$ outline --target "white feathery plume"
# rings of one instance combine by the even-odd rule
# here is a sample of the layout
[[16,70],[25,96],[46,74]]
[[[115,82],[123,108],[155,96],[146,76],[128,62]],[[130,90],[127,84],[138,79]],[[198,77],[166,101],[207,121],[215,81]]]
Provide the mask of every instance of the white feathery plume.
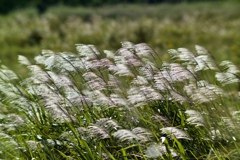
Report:
[[149,142],[153,136],[153,134],[151,132],[144,128],[140,127],[135,127],[137,128],[132,129],[132,133],[133,133],[137,136],[139,141],[143,143],[145,142]]
[[54,93],[53,92],[54,89],[50,86],[46,84],[42,83],[41,84],[33,85],[28,85],[27,84],[26,89],[28,92],[29,93],[33,95],[37,95],[43,97],[48,96],[52,94],[56,94]]
[[3,141],[7,140],[8,141],[12,139],[12,137],[7,134],[3,133],[0,133],[0,139],[1,141],[5,140]]
[[113,65],[114,65],[114,63],[108,59],[106,58],[102,58],[104,59],[100,59],[100,61],[104,67],[108,67],[107,68]]
[[122,89],[120,80],[114,75],[110,74],[108,76],[109,79],[107,83],[108,87],[110,87],[112,91],[113,90],[116,92],[120,92],[121,94],[121,89]]
[[4,94],[9,98],[14,98],[14,97],[18,98],[16,97],[20,98],[21,96],[19,95],[19,91],[18,89],[15,85],[11,83],[7,83],[4,81],[0,80],[0,91]]
[[55,55],[55,52],[54,52],[50,50],[42,50],[41,55],[36,56],[34,59],[35,60],[37,64],[44,64],[46,59],[50,57]]
[[237,66],[232,63],[233,62],[227,61],[222,61],[220,65],[224,67],[225,72],[217,72],[215,76],[218,81],[224,86],[229,84],[236,83],[240,82],[240,78],[238,77],[238,73],[240,73],[240,71]]
[[[67,106],[71,106],[70,102],[65,100],[67,99],[66,98],[52,89],[51,89],[45,84],[46,87],[43,88],[44,84],[40,85],[43,86],[40,88],[39,89],[37,84],[36,87],[33,92],[42,98],[41,100],[46,110],[53,118],[53,119],[58,120],[62,123],[66,121],[70,121],[74,119],[75,119],[66,109]],[[44,90],[41,90],[42,89]]]
[[93,52],[95,55],[100,55],[101,54],[99,50],[93,45],[87,45]]
[[195,60],[197,64],[195,68],[195,72],[197,72],[203,70],[210,70],[208,69],[213,70],[218,70],[214,60],[208,55],[200,55],[196,57]]
[[125,42],[121,42],[122,47],[125,48],[130,49],[134,48],[134,44],[132,42],[124,41]]
[[106,129],[110,132],[115,131],[121,128],[121,126],[119,126],[117,122],[112,119],[106,118],[100,118],[102,119],[98,119],[96,123],[96,125],[100,126]]
[[126,66],[126,61],[124,57],[119,55],[118,56],[114,56],[114,58],[113,58],[115,63],[118,64],[125,64]]
[[166,128],[161,128],[162,133],[165,134],[172,136],[174,136],[178,139],[181,139],[192,140],[188,134],[182,130],[175,127],[164,127]]
[[76,72],[76,69],[85,69],[86,65],[85,66],[87,60],[85,58],[81,58],[81,60],[78,55],[66,53],[61,53],[58,57],[56,62],[55,63],[57,64],[55,64],[57,69],[64,73],[68,71],[72,72]]
[[151,101],[162,100],[164,99],[162,95],[153,88],[150,86],[140,86],[139,89],[141,93],[142,94],[148,99],[146,100],[150,102]]
[[141,76],[138,76],[135,78],[134,79],[132,82],[132,84],[137,85],[147,85],[149,83],[145,77]]
[[127,65],[130,65],[135,67],[139,67],[143,66],[143,63],[141,61],[134,57],[135,58],[130,58],[126,60]]
[[141,92],[139,88],[135,87],[131,87],[127,92],[128,96],[126,97],[128,97],[128,101],[132,104],[137,106],[141,106],[147,103],[147,99],[145,95]]
[[125,65],[123,64],[116,64],[116,66],[113,66],[109,67],[109,70],[114,72],[116,75],[122,76],[126,76],[129,77],[127,76],[133,77],[134,76],[130,69]]
[[83,74],[84,79],[87,81],[92,81],[90,80],[101,78],[99,77],[93,72],[87,72]]
[[57,55],[53,55],[48,57],[44,60],[44,65],[45,65],[47,69],[53,69],[51,68],[55,67],[55,62],[58,62],[59,58]]
[[119,52],[117,52],[119,56],[115,56],[114,59],[115,63],[118,64],[131,65],[135,67],[138,67],[143,65],[142,63],[132,52],[125,48],[122,48],[117,51]]
[[187,121],[188,123],[196,126],[204,126],[205,124],[204,118],[203,117],[198,111],[192,110],[186,110],[185,112],[188,116]]
[[50,50],[42,50],[41,54],[45,57],[48,57],[55,54],[56,53]]
[[173,57],[171,58],[176,59],[187,63],[188,64],[195,64],[195,59],[194,61],[195,56],[192,52],[185,48],[179,48],[176,50],[177,49],[172,49],[168,50],[168,53]]
[[190,96],[195,93],[195,91],[197,88],[197,84],[191,83],[189,84],[184,86],[184,88],[183,88],[187,95]]
[[230,61],[224,60],[226,61],[222,61],[220,64],[220,66],[223,66],[225,70],[228,70],[226,72],[234,74],[236,74],[240,73],[240,71],[236,65],[235,65]]
[[172,90],[170,90],[170,95],[167,96],[171,96],[169,98],[169,100],[174,100],[172,101],[183,103],[188,101],[188,99],[182,95]]
[[156,53],[152,50],[153,49],[146,44],[147,43],[142,43],[134,45],[135,51],[136,49],[136,53],[139,57],[143,58],[144,57],[150,57]]
[[2,65],[0,69],[0,80],[6,81],[17,80],[18,78],[17,74],[13,72],[13,71],[6,67],[7,66]]
[[31,65],[30,61],[24,56],[22,55],[18,55],[18,62],[23,65],[27,65],[27,66]]
[[124,129],[121,129],[113,133],[113,137],[117,138],[118,139],[122,142],[130,142],[138,140],[138,136],[136,135],[132,132],[128,130]]
[[90,91],[88,90],[84,90],[82,91],[85,96],[91,100],[89,101],[92,101],[94,106],[107,106],[109,105],[113,106],[113,103],[110,98],[105,95],[105,94],[98,90],[94,90]]
[[5,121],[9,123],[12,123],[16,125],[24,124],[25,122],[25,120],[20,116],[16,114],[12,113],[8,114],[7,114],[5,118]]
[[153,78],[155,74],[158,70],[156,67],[153,66],[155,65],[147,64],[146,65],[141,67],[138,69],[140,74],[141,75],[145,77],[145,78],[149,80],[153,80]]
[[135,56],[132,51],[126,48],[120,48],[117,52],[117,54],[121,57],[125,59],[127,59],[135,57]]
[[188,96],[190,96],[191,99],[198,104],[210,102],[216,99],[221,96],[225,96],[225,94],[223,90],[217,86],[215,85],[210,84],[206,81],[202,80],[203,81],[198,81],[196,85],[192,84],[190,84],[184,87],[184,89],[186,92]]
[[39,56],[34,57],[35,62],[38,64],[44,64],[44,62],[46,58],[42,55],[37,55]]
[[62,75],[57,75],[56,73],[49,71],[46,73],[50,76],[48,77],[51,78],[52,82],[58,87],[73,86],[73,84],[71,80],[66,76]]
[[240,121],[240,111],[232,111],[231,114],[235,120]]
[[61,123],[70,122],[73,120],[75,121],[76,119],[75,117],[68,113],[68,111],[59,104],[52,103],[50,104],[46,104],[46,106],[45,107],[47,112],[51,115],[53,119],[59,121]]
[[163,70],[158,72],[159,76],[165,79],[169,82],[172,83],[176,82],[180,82],[191,79],[194,79],[193,74],[181,65],[177,63],[173,63],[169,64],[168,63],[164,63],[163,66]]
[[169,72],[168,72],[171,77],[171,80],[174,81],[183,81],[189,79],[194,79],[193,74],[191,73],[185,68],[179,64],[177,63],[172,63],[168,66],[170,67]]
[[216,79],[224,86],[226,85],[240,82],[240,80],[235,74],[227,72],[217,72],[215,75]]
[[68,101],[74,106],[79,108],[82,109],[86,106],[92,106],[92,101],[88,98],[79,93],[76,89],[72,89],[72,87],[67,87],[69,88],[65,88],[65,96]]
[[28,68],[31,72],[31,77],[28,78],[21,83],[23,84],[39,84],[44,83],[49,81],[49,78],[46,72],[41,68],[37,65],[31,65],[29,66],[28,67]]
[[[156,159],[160,157],[162,158],[160,159],[162,159],[164,155],[168,155],[169,154],[165,146],[166,145],[161,144],[153,143],[149,146],[148,146],[145,152],[145,154],[147,158]],[[170,149],[170,153],[172,157],[178,157],[178,156],[174,151],[173,149]]]
[[85,61],[84,64],[87,70],[88,69],[97,69],[104,66],[104,65],[101,61],[96,59],[95,61],[95,59],[90,61]]
[[115,56],[114,52],[112,51],[107,50],[103,50],[103,52],[107,55],[105,56],[109,59],[113,59]]
[[197,64],[195,68],[195,70],[196,72],[202,70],[209,70],[207,69],[214,70],[218,70],[218,68],[214,60],[208,50],[203,47],[199,45],[195,45],[195,49],[196,49],[198,55],[200,55],[196,57],[195,60]]
[[236,124],[238,124],[234,121],[235,120],[228,117],[221,117],[222,122],[229,130],[230,131],[234,131],[232,130],[236,129]]
[[111,101],[116,105],[121,106],[128,106],[128,101],[124,98],[117,94],[111,94],[110,97]]
[[95,136],[99,139],[106,139],[110,138],[110,136],[107,130],[99,126],[93,125],[89,126],[88,125],[88,130],[89,130],[91,135],[94,136]]
[[[224,89],[222,89],[219,87],[215,85],[211,84],[210,84],[206,81],[204,80],[199,81],[197,82],[197,86],[201,88],[205,88],[211,91],[216,95],[220,96],[224,96],[225,94],[223,90]],[[206,92],[206,96],[208,93],[209,92]]]
[[209,55],[210,54],[208,50],[203,47],[199,45],[195,45],[195,49],[196,49],[198,55]]
[[165,71],[162,71],[158,72],[158,73],[154,75],[154,79],[156,88],[162,92],[165,92],[172,89],[172,87],[170,83],[163,75],[164,74],[168,75],[169,74]]
[[96,48],[91,45],[77,44],[76,47],[78,52],[81,57],[86,57],[88,61],[89,60],[97,59],[97,55],[100,54],[96,49],[93,48]]
[[103,79],[102,79],[97,75],[93,72],[87,72],[83,74],[84,79],[88,82],[86,83],[87,87],[89,87],[94,90],[101,90],[105,89],[106,84]]

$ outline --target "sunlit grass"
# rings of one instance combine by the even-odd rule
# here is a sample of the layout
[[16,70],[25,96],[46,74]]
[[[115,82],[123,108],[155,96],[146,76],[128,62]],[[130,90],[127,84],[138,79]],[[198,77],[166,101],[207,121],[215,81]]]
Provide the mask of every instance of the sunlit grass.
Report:
[[0,116],[1,124],[1,132],[0,139],[1,147],[0,158],[7,159],[88,159],[174,159],[237,159],[240,153],[239,146],[239,90],[230,86],[239,86],[239,68],[229,61],[218,62],[214,60],[212,55],[203,47],[196,45],[193,52],[185,48],[172,49],[167,51],[173,59],[169,62],[163,61],[158,53],[144,43],[136,44],[129,42],[123,42],[121,47],[116,52],[98,50],[94,45],[77,44],[77,54],[68,52],[56,53],[45,49],[40,55],[35,57],[35,62],[30,62],[25,56],[19,56],[19,62],[29,70],[29,75],[22,79],[16,74],[5,66],[1,67],[0,76],[1,110],[5,113]]

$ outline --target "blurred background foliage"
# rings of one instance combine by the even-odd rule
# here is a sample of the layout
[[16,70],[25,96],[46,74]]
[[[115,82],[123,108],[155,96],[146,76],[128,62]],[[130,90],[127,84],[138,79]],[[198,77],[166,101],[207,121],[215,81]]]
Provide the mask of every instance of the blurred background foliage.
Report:
[[228,59],[232,61],[236,64],[239,64],[240,50],[240,35],[239,31],[240,21],[239,2],[232,0],[214,0],[210,1],[190,0],[126,0],[117,5],[120,1],[112,0],[48,0],[23,0],[19,1],[9,0],[0,0],[0,35],[0,58],[3,64],[8,66],[12,69],[22,72],[17,65],[17,55],[22,55],[26,56],[30,59],[39,54],[43,49],[47,49],[59,52],[67,51],[76,53],[75,44],[94,44],[98,49],[116,50],[121,46],[120,42],[125,41],[130,41],[134,43],[140,43],[144,42],[150,45],[157,53],[161,54],[161,58],[165,60],[169,58],[166,53],[168,49],[175,48],[184,47],[192,49],[195,44],[201,45],[210,50],[218,61]]
[[23,0],[19,1],[11,0],[0,0],[0,13],[6,13],[14,9],[25,7],[34,6],[32,7],[37,7],[37,9],[41,12],[45,11],[49,6],[53,5],[57,5],[62,4],[60,5],[77,6],[75,5],[82,6],[94,6],[111,5],[115,4],[132,3],[145,4],[164,3],[170,3],[189,2],[209,1],[230,1],[228,0],[120,0],[122,1],[116,0]]

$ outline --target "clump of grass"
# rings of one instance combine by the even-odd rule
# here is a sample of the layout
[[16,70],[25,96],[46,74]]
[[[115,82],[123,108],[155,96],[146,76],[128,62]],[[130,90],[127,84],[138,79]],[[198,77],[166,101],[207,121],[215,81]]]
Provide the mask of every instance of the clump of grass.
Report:
[[[173,49],[168,51],[173,60],[171,63],[162,61],[159,54],[154,51],[151,47],[144,43],[136,44],[129,42],[123,42],[121,48],[115,52],[106,50],[102,52],[92,45],[77,44],[77,54],[65,52],[61,53],[45,50],[39,55],[35,57],[35,63],[30,62],[25,56],[19,56],[19,62],[30,70],[27,78],[22,79],[16,74],[5,66],[0,68],[0,78],[1,108],[5,110],[5,114],[1,116],[1,128],[0,143],[9,145],[1,145],[0,158],[38,159],[164,159],[220,159],[224,158],[233,159],[239,157],[239,116],[238,105],[239,97],[237,88],[227,86],[239,86],[239,69],[229,61],[224,61],[219,65],[205,48],[197,45],[195,53],[185,48]],[[9,150],[10,145],[14,152]]]

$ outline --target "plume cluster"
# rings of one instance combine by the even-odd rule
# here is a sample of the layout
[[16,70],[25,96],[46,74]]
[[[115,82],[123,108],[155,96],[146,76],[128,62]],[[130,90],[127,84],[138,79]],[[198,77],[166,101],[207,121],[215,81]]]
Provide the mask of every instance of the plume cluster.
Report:
[[[41,152],[50,147],[61,155],[94,159],[101,157],[109,160],[114,157],[122,158],[118,151],[122,147],[130,147],[122,150],[123,156],[144,158],[189,157],[200,154],[192,150],[198,149],[194,141],[199,132],[194,132],[192,128],[214,128],[225,125],[233,132],[235,127],[239,123],[232,123],[232,117],[239,122],[236,111],[228,117],[220,117],[220,122],[214,121],[206,124],[206,119],[214,119],[218,108],[222,112],[226,113],[230,111],[224,99],[231,99],[223,87],[227,85],[239,83],[239,69],[229,61],[224,61],[218,66],[209,52],[203,47],[196,45],[196,54],[185,48],[171,49],[169,53],[174,61],[173,63],[161,62],[160,54],[156,53],[146,43],[136,44],[129,42],[123,42],[121,48],[115,52],[109,51],[100,52],[94,45],[77,44],[77,54],[69,53],[56,53],[45,49],[40,56],[35,57],[35,62],[31,63],[25,56],[19,56],[19,62],[28,68],[29,74],[27,78],[21,79],[12,71],[5,66],[0,68],[0,89],[2,106],[7,108],[11,107],[18,113],[24,113],[24,118],[13,114],[7,115],[15,117],[14,122],[4,123],[5,127],[11,124],[25,124],[31,129],[31,125],[35,127],[30,134],[34,134],[25,142],[19,142],[7,135],[11,127],[2,130],[6,133],[1,133],[0,138],[6,140],[16,141],[16,147],[30,148],[29,152]],[[209,131],[199,144],[207,143],[207,139],[213,138],[214,129]],[[210,71],[216,75],[206,80],[201,74]],[[195,148],[190,145],[182,147],[181,143],[194,144]],[[228,134],[218,128],[219,135]],[[217,83],[212,83],[211,78],[216,79]],[[85,152],[93,156],[86,157]],[[161,137],[168,140],[161,142]],[[15,132],[20,131],[14,126]],[[0,117],[2,120],[8,117]]]

